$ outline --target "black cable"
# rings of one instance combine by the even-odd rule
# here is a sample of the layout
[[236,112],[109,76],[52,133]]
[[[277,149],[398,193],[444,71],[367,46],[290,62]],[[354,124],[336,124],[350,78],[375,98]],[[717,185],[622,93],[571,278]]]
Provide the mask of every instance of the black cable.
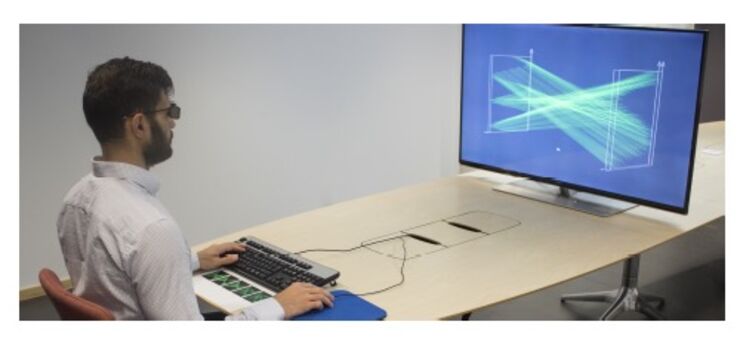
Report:
[[[361,293],[359,294],[354,294],[357,296],[363,296],[372,295],[384,292],[391,289],[401,285],[405,282],[405,276],[404,271],[405,265],[407,258],[407,250],[405,246],[405,241],[404,237],[407,235],[402,235],[404,236],[397,237],[401,239],[404,253],[401,267],[400,271],[401,277],[401,281],[395,284],[385,288],[379,290]],[[334,297],[345,295],[348,294],[339,294]]]
[[303,251],[294,252],[294,254],[298,255],[310,252],[347,252],[362,248],[366,246],[375,244],[395,239],[401,238],[407,235],[400,235],[402,236],[390,237],[392,238],[383,239],[369,243],[365,243],[366,241],[361,242],[360,245],[352,248],[344,249],[322,249],[322,248],[302,250]]
[[[376,241],[368,243],[365,243],[366,241],[361,242],[360,245],[352,248],[344,249],[309,249],[293,253],[297,255],[309,252],[347,252],[362,248],[366,246],[388,241],[396,239],[401,239],[402,243],[403,252],[403,256],[401,268],[400,272],[401,274],[401,281],[397,283],[382,289],[353,295],[359,296],[363,296],[372,295],[384,292],[391,289],[401,285],[405,282],[405,275],[404,271],[405,265],[407,258],[407,251],[404,238],[409,236],[404,234],[404,235],[397,236]],[[339,294],[334,297],[349,296],[349,294]]]

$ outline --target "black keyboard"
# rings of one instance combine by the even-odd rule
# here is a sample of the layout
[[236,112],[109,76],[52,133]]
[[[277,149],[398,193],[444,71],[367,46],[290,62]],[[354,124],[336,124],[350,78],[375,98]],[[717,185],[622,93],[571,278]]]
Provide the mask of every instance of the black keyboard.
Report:
[[339,276],[338,271],[289,252],[254,237],[245,237],[238,241],[247,247],[245,252],[239,254],[239,260],[226,268],[262,286],[275,292],[280,292],[294,282],[308,282],[320,287],[330,283],[334,283]]

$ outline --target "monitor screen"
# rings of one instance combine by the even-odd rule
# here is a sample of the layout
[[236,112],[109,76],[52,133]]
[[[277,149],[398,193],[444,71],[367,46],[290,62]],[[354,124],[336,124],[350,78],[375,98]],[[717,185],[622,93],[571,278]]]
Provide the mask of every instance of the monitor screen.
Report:
[[701,31],[616,27],[554,25],[512,25],[482,24],[463,26],[460,157],[461,164],[522,176],[636,203],[687,214],[698,117],[705,33]]

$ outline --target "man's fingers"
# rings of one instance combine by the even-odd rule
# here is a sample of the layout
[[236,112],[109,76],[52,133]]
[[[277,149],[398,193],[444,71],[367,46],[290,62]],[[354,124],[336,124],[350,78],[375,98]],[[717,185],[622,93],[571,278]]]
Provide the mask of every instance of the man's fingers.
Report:
[[333,303],[334,297],[328,292],[321,288],[314,286],[306,289],[306,293],[308,298],[312,301],[320,301],[324,305],[328,306],[333,307]]
[[[231,259],[233,254],[238,253],[243,253],[247,248],[243,245],[235,243],[223,243],[221,244],[217,244],[212,246],[216,256],[220,256],[224,258],[229,258],[228,263],[232,263],[236,261]],[[220,259],[219,262],[221,263],[223,259]]]
[[321,296],[332,301],[334,300],[334,296],[329,293],[329,292],[322,288],[314,285],[310,283],[301,282],[300,284],[302,287],[308,294],[315,295],[315,297]]
[[307,291],[311,292],[312,293],[318,293],[333,297],[331,294],[324,289],[310,283],[303,283],[303,284]]
[[229,242],[227,243],[223,243],[216,245],[216,246],[220,253],[231,251],[236,251],[243,252],[247,247],[239,243]]
[[332,301],[334,300],[334,296],[330,293],[322,288],[314,286],[314,287],[311,291],[312,293],[321,295],[322,296]]
[[321,288],[315,287],[317,288],[308,289],[307,292],[312,295],[317,295],[324,296],[328,298],[333,299],[333,296],[328,292],[322,288]]
[[330,298],[323,294],[319,296],[321,302],[325,305],[331,307],[333,307],[333,303],[331,299]]
[[231,264],[237,262],[239,258],[238,255],[234,254],[229,254],[219,259],[219,266],[222,266]]

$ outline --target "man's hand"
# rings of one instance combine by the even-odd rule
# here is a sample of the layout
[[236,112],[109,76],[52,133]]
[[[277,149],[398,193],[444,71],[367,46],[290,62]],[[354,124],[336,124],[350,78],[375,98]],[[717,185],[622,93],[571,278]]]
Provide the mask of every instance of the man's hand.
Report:
[[246,247],[239,243],[231,242],[229,243],[215,244],[197,253],[200,264],[200,270],[209,270],[213,269],[236,262],[238,259],[238,255],[232,253],[240,253],[245,251]]
[[274,297],[283,308],[285,313],[285,319],[290,319],[295,316],[299,315],[314,309],[323,309],[324,306],[332,307],[334,298],[332,295],[323,289],[309,283],[295,282]]

